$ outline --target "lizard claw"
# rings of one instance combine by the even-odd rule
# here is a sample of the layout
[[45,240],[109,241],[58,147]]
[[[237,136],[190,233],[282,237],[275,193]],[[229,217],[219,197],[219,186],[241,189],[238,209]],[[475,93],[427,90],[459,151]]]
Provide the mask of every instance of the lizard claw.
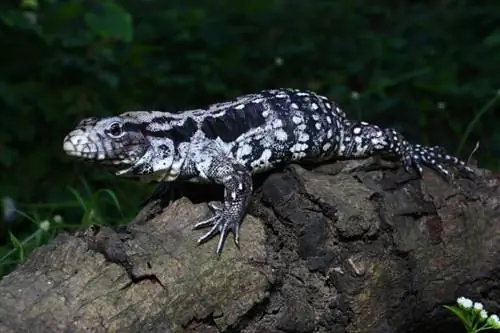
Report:
[[216,219],[218,219],[221,214],[222,214],[222,210],[221,203],[217,202],[211,202],[207,203],[209,210],[212,212],[213,216],[207,219],[197,223],[194,225],[193,230],[196,230],[213,226]]
[[219,239],[216,251],[217,255],[221,255],[224,245],[225,241],[229,232],[233,232],[235,245],[239,248],[239,225],[238,221],[223,213],[223,210],[215,204],[209,204],[209,208],[215,213],[215,215],[207,219],[196,224],[192,229],[194,230],[211,227],[212,228],[198,239],[197,244],[200,245],[213,238],[216,234],[220,233]]

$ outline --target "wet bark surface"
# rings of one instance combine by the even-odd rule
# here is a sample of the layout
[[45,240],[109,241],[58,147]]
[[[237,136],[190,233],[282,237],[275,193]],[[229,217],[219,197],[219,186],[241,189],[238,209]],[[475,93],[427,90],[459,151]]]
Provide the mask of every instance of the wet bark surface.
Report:
[[93,226],[74,235],[60,234],[53,242],[34,251],[25,263],[0,281],[0,332],[274,332],[459,332],[460,325],[441,305],[453,303],[459,295],[479,300],[492,312],[499,311],[500,261],[497,248],[500,243],[500,194],[498,177],[485,171],[478,180],[457,179],[449,184],[431,170],[425,169],[422,179],[397,168],[383,168],[369,160],[343,161],[310,168],[293,165],[266,175],[256,181],[255,192],[240,232],[240,250],[229,235],[220,259],[215,254],[217,238],[197,247],[196,240],[204,231],[192,231],[192,225],[211,215],[203,194],[210,192],[199,186],[193,195],[182,196],[165,208],[153,199],[128,225],[114,229],[104,226]]

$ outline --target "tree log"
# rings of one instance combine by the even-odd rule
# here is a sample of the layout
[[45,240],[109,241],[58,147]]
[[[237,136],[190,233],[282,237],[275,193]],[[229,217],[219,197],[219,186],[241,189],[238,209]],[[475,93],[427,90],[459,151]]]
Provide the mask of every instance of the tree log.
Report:
[[220,259],[215,255],[216,239],[199,246],[195,242],[204,231],[192,231],[192,225],[210,215],[206,202],[197,202],[187,194],[163,209],[156,200],[151,202],[125,227],[112,229],[104,226],[95,226],[73,235],[62,233],[52,242],[35,250],[24,263],[0,281],[0,332],[240,332],[244,333],[313,332],[461,332],[460,324],[441,305],[453,303],[459,295],[482,301],[488,311],[499,311],[500,261],[497,248],[500,243],[500,195],[498,178],[490,172],[482,171],[479,180],[456,179],[449,184],[431,170],[424,169],[423,179],[387,163],[382,169],[379,161],[367,160],[340,161],[307,169],[303,166],[292,165],[264,176],[256,184],[250,207],[241,227],[240,250],[229,235]]

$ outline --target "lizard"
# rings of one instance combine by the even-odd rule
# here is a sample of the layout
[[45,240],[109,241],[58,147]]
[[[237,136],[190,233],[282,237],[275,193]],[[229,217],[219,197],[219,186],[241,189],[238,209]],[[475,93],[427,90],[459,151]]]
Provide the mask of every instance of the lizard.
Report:
[[129,111],[115,116],[83,118],[63,139],[63,149],[66,154],[75,158],[96,162],[113,167],[117,176],[138,178],[147,182],[166,183],[184,181],[203,183],[215,183],[224,186],[224,198],[221,206],[209,205],[213,216],[195,224],[193,229],[210,229],[197,240],[200,245],[219,234],[216,254],[220,256],[227,235],[232,232],[235,245],[239,248],[239,229],[246,212],[253,189],[252,176],[279,166],[302,161],[324,161],[337,158],[352,159],[368,157],[378,154],[392,155],[398,158],[406,171],[416,170],[421,177],[424,166],[433,169],[450,181],[453,175],[452,169],[458,170],[461,175],[474,178],[474,170],[463,161],[449,154],[440,146],[433,147],[410,143],[403,135],[394,129],[368,123],[349,120],[344,111],[334,101],[313,91],[289,88],[262,90],[258,92],[246,94],[224,102],[212,104],[204,108],[186,110],[176,113],[161,111]]

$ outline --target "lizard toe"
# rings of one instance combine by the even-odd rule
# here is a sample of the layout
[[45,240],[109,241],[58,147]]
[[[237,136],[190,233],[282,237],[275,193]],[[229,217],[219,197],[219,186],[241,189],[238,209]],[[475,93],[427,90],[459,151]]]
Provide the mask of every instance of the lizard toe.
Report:
[[197,223],[193,226],[193,230],[203,229],[205,228],[212,227],[216,225],[216,222],[220,215],[221,214],[216,214],[216,215]]
[[408,160],[411,160],[411,164],[422,174],[422,166],[424,165],[434,170],[443,178],[448,182],[452,181],[454,177],[453,169],[457,170],[459,174],[468,178],[474,178],[475,174],[473,170],[462,161],[455,157],[448,154],[443,147],[437,146],[431,147],[427,147],[419,145],[414,146],[409,148],[402,159],[406,169],[408,165]]
[[239,225],[238,221],[229,217],[225,216],[221,214],[201,222],[195,225],[195,229],[200,229],[206,227],[211,227],[211,229],[199,238],[197,242],[199,246],[200,245],[206,242],[214,237],[219,233],[219,240],[217,245],[216,252],[219,257],[221,254],[227,237],[230,232],[233,233],[235,245],[239,248]]

